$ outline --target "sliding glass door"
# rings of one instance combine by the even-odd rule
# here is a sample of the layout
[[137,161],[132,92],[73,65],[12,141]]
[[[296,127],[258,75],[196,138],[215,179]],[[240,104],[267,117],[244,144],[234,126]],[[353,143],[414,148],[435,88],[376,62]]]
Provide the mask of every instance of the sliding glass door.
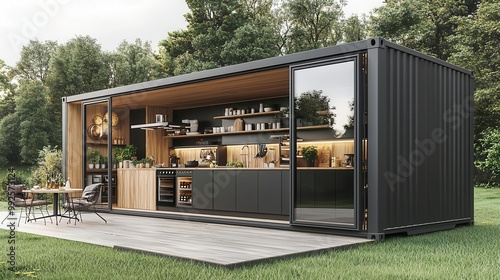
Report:
[[292,170],[293,194],[292,198],[293,208],[291,223],[298,225],[343,227],[354,228],[358,227],[358,211],[357,207],[360,167],[358,163],[361,151],[358,112],[358,56],[342,59],[303,64],[291,68],[291,89],[293,98],[290,105],[292,114],[292,152],[295,156],[292,160]]
[[112,187],[117,179],[114,171],[113,173],[112,154],[112,140],[113,127],[117,124],[117,119],[111,112],[111,105],[109,99],[91,101],[83,104],[83,143],[84,165],[83,187],[97,183],[104,183],[96,208],[111,210],[113,201],[116,196]]

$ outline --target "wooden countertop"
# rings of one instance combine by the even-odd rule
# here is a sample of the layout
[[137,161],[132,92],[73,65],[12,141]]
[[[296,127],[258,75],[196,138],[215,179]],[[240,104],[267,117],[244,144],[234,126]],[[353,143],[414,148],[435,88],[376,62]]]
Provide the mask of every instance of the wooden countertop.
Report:
[[[159,170],[290,170],[290,168],[279,167],[271,168],[244,168],[226,167],[222,167],[210,168],[206,167],[180,168],[170,168],[166,167],[168,168],[152,168],[150,169]],[[354,168],[352,167],[337,167],[333,168],[329,167],[298,167],[298,170],[354,170]],[[132,170],[138,168],[131,168]]]

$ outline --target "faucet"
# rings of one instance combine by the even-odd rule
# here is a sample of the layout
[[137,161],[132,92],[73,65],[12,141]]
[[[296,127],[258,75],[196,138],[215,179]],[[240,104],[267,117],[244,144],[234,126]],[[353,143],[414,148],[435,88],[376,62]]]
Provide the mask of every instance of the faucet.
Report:
[[250,163],[249,160],[249,147],[248,145],[244,145],[241,150],[242,151],[246,148],[247,148],[247,152],[245,153],[241,152],[240,156],[241,155],[244,155],[245,156],[245,160],[246,166],[244,166],[248,168]]

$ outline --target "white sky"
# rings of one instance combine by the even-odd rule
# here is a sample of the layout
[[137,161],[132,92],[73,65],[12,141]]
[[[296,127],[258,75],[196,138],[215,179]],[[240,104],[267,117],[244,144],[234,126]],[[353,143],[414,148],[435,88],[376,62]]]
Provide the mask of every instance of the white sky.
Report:
[[[79,35],[88,35],[96,39],[103,49],[110,51],[115,49],[124,39],[132,43],[137,37],[144,41],[150,41],[155,49],[160,40],[165,39],[168,32],[186,28],[186,23],[183,15],[190,12],[184,0],[146,0],[142,1],[132,0],[9,0],[0,2],[0,59],[4,60],[8,66],[14,66],[18,60],[21,48],[31,39],[46,40],[54,40],[61,44]],[[383,0],[350,0],[344,10],[346,15],[368,13],[374,8],[382,5]]]

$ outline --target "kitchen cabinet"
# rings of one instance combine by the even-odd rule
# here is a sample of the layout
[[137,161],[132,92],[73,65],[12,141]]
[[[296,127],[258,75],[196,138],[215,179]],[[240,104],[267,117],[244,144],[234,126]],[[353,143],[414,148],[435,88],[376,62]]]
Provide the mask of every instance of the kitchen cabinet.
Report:
[[335,203],[336,203],[335,207],[338,208],[353,209],[354,207],[354,170],[337,170],[335,178]]
[[337,171],[333,170],[314,170],[314,208],[335,208],[335,204],[336,194],[335,192],[336,188],[336,183],[335,179],[336,177]]
[[314,185],[315,181],[314,176],[314,170],[298,170],[297,175],[297,192],[295,198],[298,208],[310,208],[314,207]]
[[268,214],[281,214],[282,210],[282,184],[281,186],[282,175],[280,170],[271,170],[267,171],[259,171],[258,189],[259,191],[259,213]]
[[281,171],[281,214],[284,215],[289,215],[290,213],[290,172],[291,171],[287,170],[285,171]]
[[192,187],[192,207],[196,209],[200,209],[213,210],[213,194],[214,190],[213,179],[213,170],[193,170]]
[[236,170],[213,170],[213,202],[214,210],[229,211],[236,211]]
[[257,213],[259,209],[259,198],[258,191],[259,191],[258,187],[260,175],[259,176],[260,171],[252,170],[239,170],[235,172],[237,176],[236,181],[236,211],[243,212],[252,212]]
[[117,187],[118,187],[117,207],[120,208],[134,209],[149,210],[156,210],[156,169],[150,168],[132,168],[130,169],[118,169],[117,174],[118,183]]

